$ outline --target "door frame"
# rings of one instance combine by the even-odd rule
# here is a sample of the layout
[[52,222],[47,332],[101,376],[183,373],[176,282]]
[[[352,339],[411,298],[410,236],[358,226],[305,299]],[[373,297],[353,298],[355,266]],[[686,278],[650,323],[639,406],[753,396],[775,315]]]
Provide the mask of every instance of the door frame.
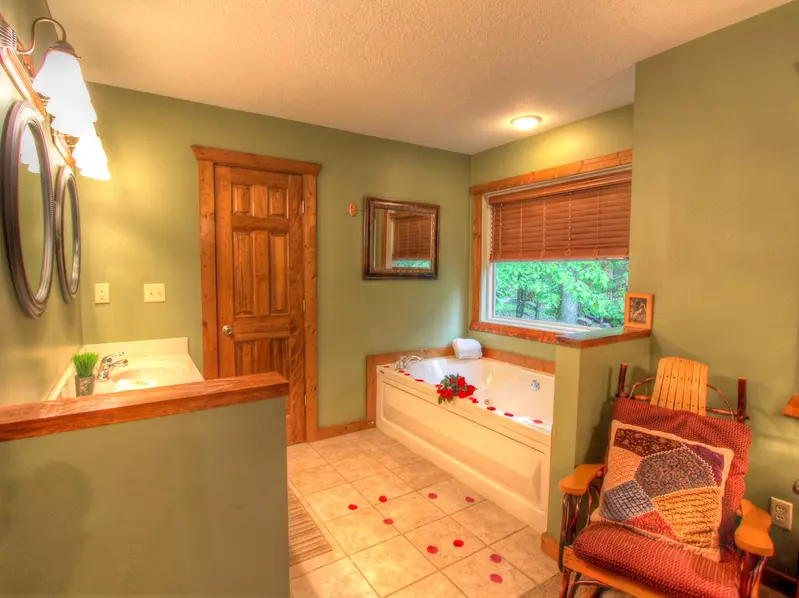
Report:
[[318,358],[317,323],[317,176],[321,168],[320,164],[221,149],[192,145],[192,150],[198,163],[199,184],[200,240],[202,304],[203,372],[205,380],[218,378],[218,325],[216,271],[216,226],[214,172],[216,165],[296,175],[302,175],[302,198],[304,209],[302,216],[303,238],[303,299],[305,306],[303,317],[304,370],[305,398],[305,442],[318,439]]

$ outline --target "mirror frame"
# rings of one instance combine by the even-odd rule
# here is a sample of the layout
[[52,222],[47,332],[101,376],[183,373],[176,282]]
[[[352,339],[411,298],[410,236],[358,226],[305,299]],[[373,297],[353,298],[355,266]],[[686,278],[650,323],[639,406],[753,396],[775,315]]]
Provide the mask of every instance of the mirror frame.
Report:
[[[363,223],[363,260],[362,267],[364,280],[418,279],[438,279],[439,250],[439,206],[435,204],[417,203],[377,197],[364,196]],[[430,271],[409,269],[405,271],[391,271],[377,270],[372,267],[371,251],[374,232],[373,227],[373,217],[375,209],[407,209],[405,210],[432,214],[435,221],[433,228],[434,239],[432,243],[433,253],[431,260],[431,267]]]
[[[68,303],[75,297],[79,288],[82,251],[79,203],[79,199],[77,185],[73,170],[66,165],[60,168],[56,181],[54,220],[56,262],[58,270],[61,292],[64,300]],[[68,270],[66,260],[66,252],[64,232],[64,215],[67,200],[71,202],[71,215],[73,235],[72,242],[72,253],[73,257],[70,270]]]
[[[39,114],[31,104],[21,99],[12,106],[5,121],[2,154],[2,198],[6,253],[16,294],[22,310],[30,317],[40,317],[44,312],[51,288],[53,275],[54,247],[53,215],[54,205],[52,178],[48,147]],[[35,292],[31,288],[22,251],[22,241],[19,220],[19,184],[20,152],[23,133],[29,125],[37,148],[41,177],[44,235],[43,244],[42,265],[39,277],[39,286]]]

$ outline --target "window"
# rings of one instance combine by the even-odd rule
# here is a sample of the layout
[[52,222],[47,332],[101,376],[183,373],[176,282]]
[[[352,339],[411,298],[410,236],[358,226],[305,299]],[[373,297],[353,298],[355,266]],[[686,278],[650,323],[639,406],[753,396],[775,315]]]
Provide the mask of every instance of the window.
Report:
[[[485,231],[480,255],[482,287],[479,291],[479,323],[491,324],[489,331],[502,333],[501,327],[522,328],[559,332],[622,326],[624,319],[624,302],[628,278],[631,171],[617,168],[512,190],[481,196],[475,205],[481,207],[482,231]],[[482,329],[473,322],[473,329]]]

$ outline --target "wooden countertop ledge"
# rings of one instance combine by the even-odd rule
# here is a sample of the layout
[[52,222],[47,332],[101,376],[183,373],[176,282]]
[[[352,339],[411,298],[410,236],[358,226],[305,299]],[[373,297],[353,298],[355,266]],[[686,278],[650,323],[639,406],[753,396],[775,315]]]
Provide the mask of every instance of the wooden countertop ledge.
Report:
[[592,347],[613,344],[651,336],[651,329],[625,328],[617,327],[619,328],[610,328],[598,329],[582,332],[560,335],[556,337],[555,343],[564,346],[584,349]]
[[154,418],[286,396],[289,391],[289,381],[275,373],[267,373],[233,378],[219,379],[115,393],[95,395],[80,398],[45,401],[0,407],[0,442]]

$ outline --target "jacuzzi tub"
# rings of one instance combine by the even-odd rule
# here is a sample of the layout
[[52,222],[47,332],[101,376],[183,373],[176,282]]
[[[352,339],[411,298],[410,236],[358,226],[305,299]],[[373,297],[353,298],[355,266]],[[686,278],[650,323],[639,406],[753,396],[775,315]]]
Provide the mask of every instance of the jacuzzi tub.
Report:
[[[451,358],[435,358],[411,365],[407,371],[394,371],[390,365],[377,366],[377,427],[436,464],[539,531],[546,530],[551,430],[554,394],[554,376],[490,359],[458,360]],[[453,399],[452,403],[439,405],[436,385],[447,374],[458,374],[477,387],[473,399]]]

